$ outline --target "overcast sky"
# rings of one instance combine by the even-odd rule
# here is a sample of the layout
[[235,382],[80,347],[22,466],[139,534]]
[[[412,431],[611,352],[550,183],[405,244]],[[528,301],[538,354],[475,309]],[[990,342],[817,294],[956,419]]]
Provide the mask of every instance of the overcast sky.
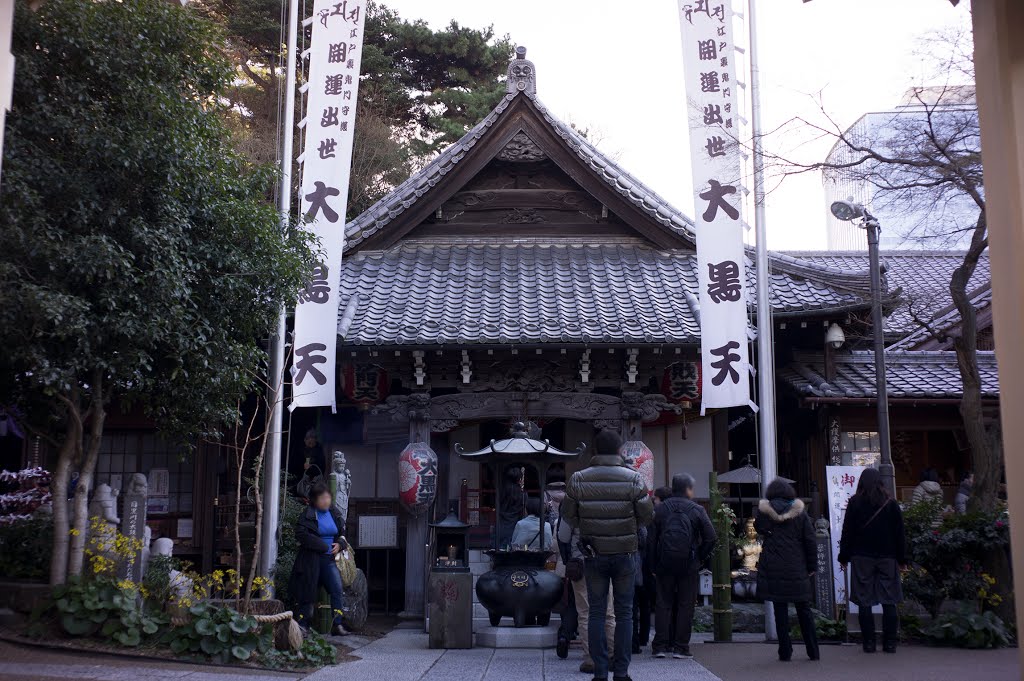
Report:
[[[382,0],[408,19],[421,18],[437,29],[453,19],[472,28],[493,25],[498,35],[508,33],[516,44],[528,47],[528,56],[537,66],[539,99],[563,119],[599,131],[599,148],[617,158],[622,166],[690,215],[693,203],[683,92],[682,59],[676,0],[518,0],[512,3],[487,0]],[[943,0],[758,0],[758,58],[761,74],[764,129],[769,131],[795,116],[822,120],[817,101],[819,96],[830,115],[845,127],[865,113],[894,107],[909,86],[921,83],[927,68],[915,53],[921,36],[947,26],[970,26],[967,1],[955,8]],[[768,245],[774,249],[825,249],[824,201],[820,175],[790,178],[769,194],[767,204]],[[793,149],[795,137],[789,136],[786,151],[804,161],[822,160],[832,144],[831,140],[809,141]],[[747,3],[736,1],[733,7],[742,12]]]

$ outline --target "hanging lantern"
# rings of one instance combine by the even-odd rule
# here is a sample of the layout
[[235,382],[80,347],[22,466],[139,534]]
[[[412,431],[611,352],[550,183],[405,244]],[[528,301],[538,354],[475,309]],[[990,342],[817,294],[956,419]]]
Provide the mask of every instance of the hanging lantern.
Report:
[[701,371],[699,362],[680,361],[672,364],[665,368],[662,379],[661,393],[670,401],[676,403],[692,401],[698,401],[700,397],[700,383]]
[[384,401],[388,395],[390,385],[389,378],[386,371],[377,365],[370,363],[363,363],[345,362],[341,368],[341,380],[343,392],[350,402],[361,405],[367,405],[380,403]]
[[412,515],[419,516],[428,510],[436,495],[438,471],[438,458],[434,451],[424,441],[408,444],[400,455],[398,460],[399,482],[399,500],[403,507]]
[[654,491],[654,454],[641,440],[630,440],[622,444],[619,453],[627,466],[640,473],[649,493]]

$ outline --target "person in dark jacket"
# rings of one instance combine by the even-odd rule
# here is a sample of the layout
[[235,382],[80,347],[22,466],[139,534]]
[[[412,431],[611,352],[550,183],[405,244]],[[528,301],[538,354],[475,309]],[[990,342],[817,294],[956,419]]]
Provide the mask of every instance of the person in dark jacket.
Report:
[[330,488],[324,482],[316,482],[310,490],[309,505],[300,516],[295,526],[295,534],[299,547],[295,560],[289,584],[291,596],[298,603],[299,623],[308,627],[312,617],[314,605],[318,599],[318,588],[323,587],[329,595],[334,616],[332,634],[344,636],[348,633],[342,625],[343,587],[340,573],[335,563],[336,556],[348,546],[343,536],[344,524],[340,515],[333,506]]
[[[694,495],[694,480],[689,474],[676,474],[672,480],[672,496],[658,506],[649,539],[654,545],[654,570],[657,582],[657,599],[655,621],[655,638],[651,648],[655,657],[664,658],[670,651],[675,659],[692,659],[689,646],[699,582],[699,568],[712,552],[716,542],[716,533],[705,510],[691,499]],[[674,630],[669,622],[674,608],[675,612]]]
[[781,478],[770,483],[766,491],[766,498],[760,501],[754,526],[762,540],[762,549],[757,568],[757,595],[772,604],[779,643],[778,652],[780,661],[790,661],[793,650],[790,634],[789,615],[789,603],[794,603],[802,636],[808,656],[812,660],[820,659],[814,620],[810,609],[811,589],[809,577],[814,574],[816,567],[816,545],[813,526],[801,500],[796,498],[795,489]]
[[883,650],[890,653],[895,652],[898,635],[898,622],[897,604],[903,600],[899,567],[906,564],[904,520],[899,506],[890,496],[879,471],[874,468],[867,468],[861,473],[856,492],[848,504],[840,540],[838,561],[845,571],[849,568],[849,600],[858,605],[864,652],[873,653],[876,649],[874,618],[871,611],[873,606],[881,603],[883,610]]
[[563,518],[579,531],[581,540],[589,549],[584,561],[589,607],[589,650],[594,663],[594,679],[607,679],[609,670],[607,643],[604,635],[604,621],[610,584],[613,593],[614,613],[616,621],[611,669],[615,681],[627,681],[631,654],[633,593],[635,584],[634,554],[638,551],[637,531],[639,527],[648,525],[653,517],[653,504],[641,474],[626,467],[619,452],[622,442],[617,433],[603,429],[595,439],[596,452],[589,467],[573,474],[568,484],[562,507]]

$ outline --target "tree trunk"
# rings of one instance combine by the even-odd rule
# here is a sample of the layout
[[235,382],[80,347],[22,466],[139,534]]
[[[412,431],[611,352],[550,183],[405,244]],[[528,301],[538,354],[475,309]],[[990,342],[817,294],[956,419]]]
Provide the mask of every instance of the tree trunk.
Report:
[[72,466],[81,444],[82,428],[78,402],[78,389],[72,391],[71,396],[62,398],[67,412],[65,438],[58,451],[58,457],[51,484],[53,519],[54,523],[50,570],[50,585],[62,584],[66,581],[67,575],[70,535],[68,494]]
[[255,543],[245,592],[243,613],[248,614],[250,610],[250,605],[254,589],[254,583],[260,558],[262,535],[263,497],[261,490],[261,476],[265,452],[269,435],[269,423],[265,423],[259,453],[254,464],[254,472],[253,487],[256,510],[255,523]]
[[1002,466],[1001,448],[995,443],[984,420],[981,379],[977,359],[977,326],[976,311],[969,298],[968,286],[981,255],[987,247],[986,213],[982,211],[978,219],[970,245],[960,266],[953,272],[949,288],[953,302],[961,317],[960,333],[954,339],[954,347],[962,381],[963,395],[959,408],[967,440],[971,451],[974,476],[973,490],[970,499],[970,508],[977,510],[990,510],[995,507]]
[[99,371],[93,375],[91,403],[89,410],[89,440],[83,456],[73,503],[73,526],[77,531],[71,538],[68,568],[68,575],[81,575],[84,563],[84,554],[90,522],[88,513],[89,495],[91,491],[96,466],[101,445],[105,416],[103,389],[103,376]]

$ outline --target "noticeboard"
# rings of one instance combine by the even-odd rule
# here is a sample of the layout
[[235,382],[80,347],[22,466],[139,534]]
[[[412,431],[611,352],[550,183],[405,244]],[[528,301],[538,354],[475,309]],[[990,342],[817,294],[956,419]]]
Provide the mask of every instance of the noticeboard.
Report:
[[398,520],[397,515],[361,515],[358,519],[358,548],[398,548],[398,534],[397,530]]

